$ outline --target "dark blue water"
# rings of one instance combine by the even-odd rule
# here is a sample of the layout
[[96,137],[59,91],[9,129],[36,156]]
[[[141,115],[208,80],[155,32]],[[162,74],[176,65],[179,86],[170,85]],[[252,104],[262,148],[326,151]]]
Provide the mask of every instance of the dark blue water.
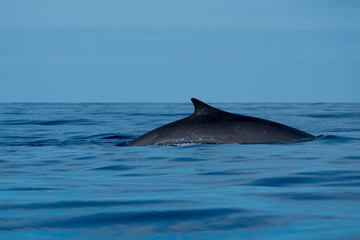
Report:
[[17,104],[0,104],[0,239],[242,239],[360,239],[360,104],[281,104],[277,103],[255,104],[214,104],[214,106],[229,111],[274,120],[322,137],[310,142],[283,144],[212,145],[121,147],[115,147],[119,143],[125,144],[132,139],[156,127],[189,115],[193,111],[192,104]]

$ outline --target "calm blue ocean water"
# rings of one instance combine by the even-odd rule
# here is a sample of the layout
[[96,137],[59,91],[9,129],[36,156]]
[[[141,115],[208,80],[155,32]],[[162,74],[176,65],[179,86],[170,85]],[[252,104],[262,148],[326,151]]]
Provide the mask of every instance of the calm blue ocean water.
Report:
[[54,104],[10,103],[0,105],[0,239],[328,239],[360,239],[360,104],[287,104],[283,103],[217,104],[212,105],[227,111],[269,119],[292,126],[321,137],[311,142],[283,144],[210,145],[123,147],[115,147],[119,142],[125,145],[130,140],[156,127],[187,116],[193,112],[192,104]]

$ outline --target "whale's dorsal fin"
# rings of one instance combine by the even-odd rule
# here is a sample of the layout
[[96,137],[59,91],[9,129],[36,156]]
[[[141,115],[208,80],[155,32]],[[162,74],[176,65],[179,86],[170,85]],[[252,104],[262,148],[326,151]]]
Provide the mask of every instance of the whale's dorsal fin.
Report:
[[221,111],[217,109],[209,105],[208,105],[201,101],[195,98],[191,98],[191,100],[193,103],[195,109],[194,114],[197,115],[208,113],[216,111]]

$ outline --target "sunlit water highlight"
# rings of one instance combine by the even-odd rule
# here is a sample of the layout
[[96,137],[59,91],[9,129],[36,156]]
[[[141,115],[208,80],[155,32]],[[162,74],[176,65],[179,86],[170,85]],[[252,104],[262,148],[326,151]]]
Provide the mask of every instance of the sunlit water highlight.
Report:
[[193,110],[191,104],[0,104],[0,239],[9,239],[211,239],[360,239],[360,104],[282,104],[278,103],[250,104],[212,104],[217,107],[227,111],[264,118],[283,123],[321,137],[313,141],[287,144],[201,145],[169,146],[117,147],[154,128],[189,115]]

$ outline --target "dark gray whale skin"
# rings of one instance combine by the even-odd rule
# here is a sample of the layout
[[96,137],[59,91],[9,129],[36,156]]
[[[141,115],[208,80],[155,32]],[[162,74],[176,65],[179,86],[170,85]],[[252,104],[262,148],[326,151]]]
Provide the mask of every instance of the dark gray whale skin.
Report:
[[195,108],[194,114],[180,120],[164,125],[145,134],[130,142],[127,146],[160,145],[202,144],[232,144],[255,143],[265,143],[288,142],[302,140],[310,140],[315,138],[313,135],[285,125],[271,121],[258,118],[235,114],[223,111],[210,106],[194,98],[191,98]]

